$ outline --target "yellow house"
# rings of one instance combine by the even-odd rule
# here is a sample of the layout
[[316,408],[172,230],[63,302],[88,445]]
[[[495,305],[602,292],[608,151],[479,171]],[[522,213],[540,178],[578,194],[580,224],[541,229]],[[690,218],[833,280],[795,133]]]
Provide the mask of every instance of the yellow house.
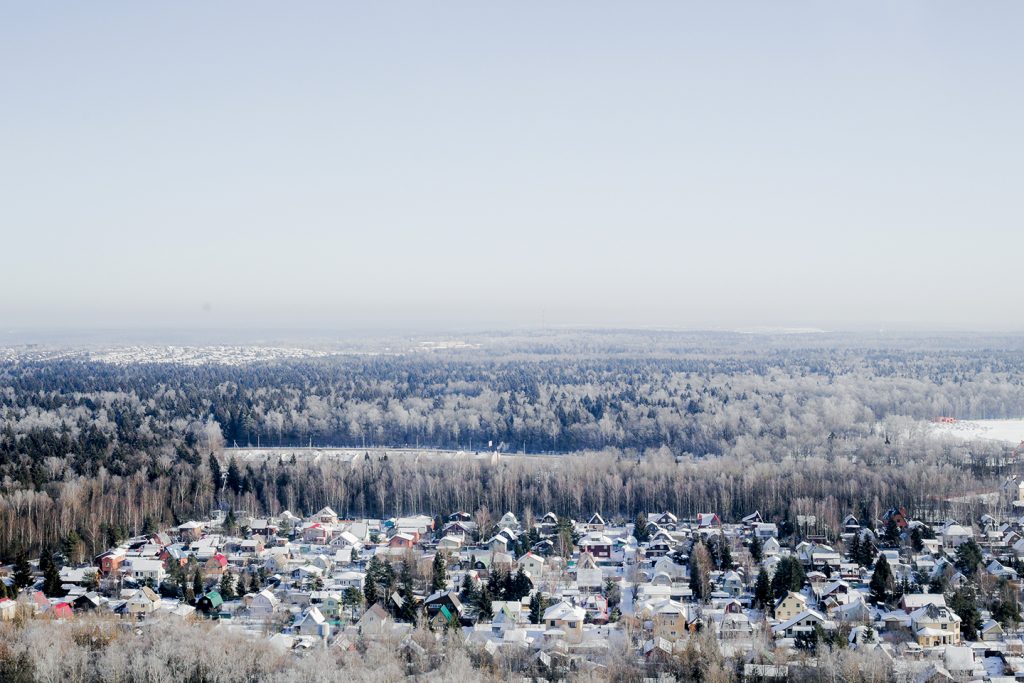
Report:
[[564,632],[565,640],[570,643],[579,643],[582,639],[585,611],[581,608],[565,602],[560,602],[546,609],[543,616],[543,622],[549,629],[558,629]]
[[652,624],[652,631],[655,638],[661,638],[673,642],[687,635],[688,612],[686,607],[680,602],[672,600],[660,600],[650,604],[645,608],[645,612],[649,613]]
[[920,608],[911,613],[911,627],[918,644],[924,647],[934,647],[942,645],[955,645],[960,643],[961,639],[960,630],[961,618],[948,607],[931,604]]
[[776,603],[775,610],[775,617],[779,620],[785,622],[808,610],[808,605],[807,598],[802,594],[791,591]]
[[143,586],[125,603],[125,611],[129,614],[136,616],[150,613],[154,611],[159,603],[160,598],[154,591],[147,586]]

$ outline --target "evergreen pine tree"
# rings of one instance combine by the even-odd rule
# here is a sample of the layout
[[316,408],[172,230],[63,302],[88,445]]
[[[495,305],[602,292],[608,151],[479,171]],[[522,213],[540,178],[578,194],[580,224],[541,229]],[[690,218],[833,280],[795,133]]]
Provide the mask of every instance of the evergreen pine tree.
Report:
[[506,599],[504,591],[506,587],[506,577],[504,572],[498,568],[493,568],[487,583],[488,591],[491,599],[501,601]]
[[891,518],[887,521],[884,533],[885,542],[891,546],[898,546],[900,542],[901,531],[898,524],[894,519]]
[[981,617],[977,605],[974,590],[968,586],[964,586],[956,591],[949,599],[949,606],[961,619],[961,632],[964,639],[972,641],[977,640],[982,624]]
[[860,565],[861,550],[861,540],[859,531],[855,531],[847,548],[847,552],[851,560],[859,565]]
[[875,557],[876,549],[870,540],[865,538],[863,539],[858,548],[858,557],[857,561],[860,566],[869,567],[873,564]]
[[731,549],[728,541],[723,537],[719,537],[718,545],[719,547],[718,557],[719,563],[719,568],[724,571],[732,569],[734,565],[731,553]]
[[[62,587],[59,573],[59,569],[51,553],[48,550],[45,555],[47,559],[45,563],[43,591],[46,596],[51,597],[62,597],[66,594]],[[44,564],[41,558],[40,565]]]
[[209,467],[213,484],[216,491],[220,491],[224,483],[222,469],[217,458],[211,453],[209,457]]
[[219,592],[221,596],[225,601],[232,600],[235,596],[235,583],[233,574],[229,571],[225,571],[222,576],[219,585]]
[[365,575],[363,592],[368,606],[372,606],[380,600],[380,592],[377,583],[377,576],[372,567],[373,560],[371,560],[371,565]]
[[771,581],[773,597],[776,601],[791,591],[798,592],[802,589],[806,576],[802,565],[796,557],[786,556],[779,562]]
[[955,564],[960,571],[967,577],[975,577],[979,566],[983,560],[981,549],[973,539],[969,539],[957,547]]
[[244,484],[243,476],[234,458],[232,458],[229,463],[226,480],[226,487],[234,493],[241,494],[243,490]]
[[759,564],[763,558],[763,546],[758,536],[756,534],[752,537],[749,549],[752,559]]
[[872,602],[877,605],[882,605],[887,602],[893,590],[894,584],[894,578],[890,567],[884,555],[880,555],[875,565],[869,587]]
[[911,545],[914,551],[919,553],[924,550],[923,538],[922,533],[919,527],[912,528],[910,535]]
[[447,578],[447,563],[444,554],[439,551],[435,553],[432,564],[431,583],[431,593],[446,590],[448,585]]
[[754,588],[754,606],[769,612],[773,611],[774,602],[772,592],[771,583],[765,570],[761,569],[758,574]]
[[477,600],[476,604],[479,612],[480,618],[485,621],[488,621],[493,618],[492,605],[491,607],[492,597],[490,591],[486,583],[477,594]]
[[529,606],[529,619],[531,624],[539,624],[542,619],[544,610],[546,609],[546,601],[542,593],[539,590],[534,592],[530,599]]
[[195,598],[198,598],[204,594],[204,582],[200,571],[197,566],[193,574],[192,585],[193,594]]
[[649,527],[646,515],[645,516],[642,512],[637,514],[634,522],[633,535],[638,543],[642,543],[648,541],[650,537]]
[[465,604],[474,604],[476,601],[476,588],[471,576],[468,573],[464,575],[459,592],[461,600]]
[[28,561],[25,550],[18,553],[15,563],[13,575],[15,585],[19,588],[24,588],[30,586],[34,581],[31,565]]
[[416,623],[416,606],[411,563],[406,559],[402,564],[399,576],[398,585],[398,591],[403,603],[397,615],[400,619],[412,623]]
[[508,599],[518,601],[529,594],[533,587],[533,583],[521,567],[513,576],[511,583],[511,592]]

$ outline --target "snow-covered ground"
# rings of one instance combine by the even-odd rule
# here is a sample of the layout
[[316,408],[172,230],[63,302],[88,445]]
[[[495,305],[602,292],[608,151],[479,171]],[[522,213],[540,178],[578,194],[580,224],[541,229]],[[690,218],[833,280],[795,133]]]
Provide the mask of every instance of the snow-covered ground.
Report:
[[330,355],[330,351],[298,347],[250,345],[214,345],[192,346],[162,345],[132,345],[101,348],[77,348],[65,349],[27,346],[17,347],[0,347],[0,362],[17,361],[41,361],[74,358],[121,365],[140,363],[164,363],[188,365],[218,364],[225,365],[239,365],[284,359],[321,357]]
[[172,363],[188,365],[219,364],[236,365],[287,358],[312,357],[326,356],[327,352],[301,348],[289,348],[265,346],[221,346],[131,346],[90,353],[91,360],[117,364],[148,363]]
[[1024,441],[1024,419],[1000,419],[996,420],[960,420],[950,423],[932,423],[931,428],[936,435],[949,436],[965,440],[986,440],[1002,442],[1017,445]]
[[414,460],[425,458],[447,460],[492,460],[498,458],[505,460],[523,458],[529,459],[571,457],[551,454],[497,453],[490,449],[470,450],[449,450],[426,448],[385,448],[381,447],[341,448],[317,447],[308,448],[284,447],[270,447],[256,448],[249,446],[226,447],[225,452],[229,458],[237,458],[240,462],[256,463],[294,458],[298,461],[318,462],[322,460],[339,460],[345,462],[356,462],[368,453],[375,459],[384,456],[410,458]]

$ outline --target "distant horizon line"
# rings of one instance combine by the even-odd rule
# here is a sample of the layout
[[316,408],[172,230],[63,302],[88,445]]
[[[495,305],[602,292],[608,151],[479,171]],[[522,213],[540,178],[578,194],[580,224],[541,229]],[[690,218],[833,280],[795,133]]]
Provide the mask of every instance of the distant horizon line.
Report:
[[[257,343],[252,337],[272,337],[278,340],[306,338],[311,341],[419,336],[454,336],[483,337],[492,335],[595,334],[652,334],[814,337],[875,337],[905,337],[918,338],[937,337],[960,338],[995,337],[1024,337],[1024,329],[1004,329],[930,326],[899,326],[885,327],[857,325],[830,328],[807,325],[731,325],[711,326],[632,325],[483,325],[356,325],[349,327],[327,326],[197,326],[169,325],[113,325],[79,326],[43,325],[33,326],[11,326],[0,328],[0,344],[32,344],[52,342],[59,339],[97,342],[110,337],[128,337],[149,343],[174,343],[170,341],[158,342],[158,338],[193,337],[230,337],[236,340],[248,337],[248,343]],[[269,343],[270,339],[262,339],[258,343]]]

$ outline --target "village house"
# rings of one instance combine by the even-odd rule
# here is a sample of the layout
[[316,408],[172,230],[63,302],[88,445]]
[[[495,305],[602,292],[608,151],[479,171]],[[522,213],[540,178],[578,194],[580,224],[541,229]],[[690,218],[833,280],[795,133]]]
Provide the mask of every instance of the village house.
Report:
[[126,557],[126,551],[122,548],[118,548],[103,553],[97,556],[95,562],[100,572],[104,577],[109,576],[116,576],[119,572],[120,568]]
[[439,615],[441,616],[440,623],[454,624],[458,623],[463,611],[463,606],[460,598],[457,592],[453,591],[439,591],[432,594],[425,599],[423,604],[429,618],[433,619]]
[[720,531],[722,528],[722,521],[716,513],[699,513],[696,518],[697,528],[700,531]]
[[778,637],[794,638],[804,634],[813,633],[816,627],[825,630],[835,630],[835,624],[827,619],[820,613],[814,610],[806,610],[787,620],[772,627],[773,633]]
[[331,630],[331,625],[316,606],[310,606],[302,615],[298,617],[294,625],[294,631],[300,635],[318,637],[325,640],[330,636]]
[[969,540],[973,539],[974,534],[972,530],[958,524],[951,523],[943,527],[939,535],[942,541],[943,546],[947,548],[956,548]]
[[527,552],[517,560],[518,567],[532,579],[539,579],[543,574],[545,565],[545,561],[543,557],[532,552]]
[[139,583],[150,582],[154,586],[159,586],[164,579],[166,575],[163,562],[158,559],[149,559],[138,557],[130,557],[125,559],[122,565],[122,573],[126,576]]
[[589,553],[597,560],[607,559],[611,558],[613,542],[607,536],[601,533],[591,532],[580,539],[579,543],[580,551]]
[[389,633],[394,622],[390,616],[380,603],[376,603],[366,610],[359,621],[358,627],[358,631],[361,635],[373,637],[378,637]]
[[0,598],[0,621],[10,621],[14,619],[17,611],[17,605],[14,600],[4,597],[6,598]]
[[493,552],[498,552],[507,553],[513,547],[515,539],[512,533],[506,530],[502,530],[487,541],[487,548]]
[[657,637],[664,638],[673,642],[685,636],[688,632],[689,610],[683,603],[669,599],[650,601],[644,605],[641,611],[642,616],[651,622],[652,633]]
[[808,610],[808,602],[807,597],[800,593],[790,591],[777,602],[774,610],[776,619],[784,622],[792,619]]
[[312,516],[315,521],[325,525],[333,525],[338,523],[339,519],[338,514],[329,506],[325,506]]
[[576,587],[582,592],[591,591],[599,591],[603,586],[604,581],[602,570],[598,567],[595,557],[588,552],[581,552],[575,568]]
[[595,512],[587,522],[586,527],[587,531],[592,532],[604,532],[606,525],[604,519],[600,514]]
[[125,603],[125,612],[132,616],[139,617],[151,613],[156,610],[160,600],[159,596],[151,589],[147,586],[143,586],[132,595]]
[[177,529],[178,536],[184,541],[190,542],[199,540],[203,537],[205,526],[201,522],[195,521],[189,521],[180,525]]
[[940,645],[956,645],[960,643],[960,637],[961,617],[944,605],[928,604],[910,613],[912,633],[920,646],[925,647],[934,647]]
[[555,629],[561,632],[567,642],[572,643],[579,643],[582,639],[585,611],[581,608],[565,602],[560,602],[547,608],[543,614],[543,623],[550,629]]
[[224,601],[219,591],[209,591],[197,599],[196,604],[196,608],[205,614],[209,615],[217,613],[223,605]]
[[315,606],[322,613],[325,618],[333,620],[337,618],[340,613],[342,600],[340,592],[329,590],[315,590],[310,592],[309,597],[309,604]]
[[280,605],[280,600],[268,589],[264,589],[253,595],[249,604],[249,612],[252,617],[260,619],[264,619],[272,617],[277,611]]

